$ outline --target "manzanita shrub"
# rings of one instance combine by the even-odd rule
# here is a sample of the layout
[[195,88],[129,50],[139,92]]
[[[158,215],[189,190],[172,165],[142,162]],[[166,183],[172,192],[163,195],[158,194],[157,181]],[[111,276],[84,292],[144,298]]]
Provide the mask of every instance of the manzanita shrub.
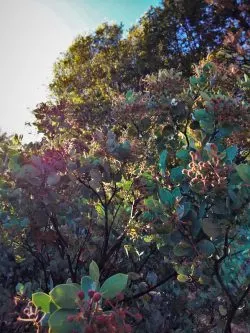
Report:
[[[77,108],[66,92],[63,100],[41,104],[35,111],[36,125],[45,136],[39,144],[22,145],[19,137],[1,139],[0,217],[1,243],[13,256],[15,269],[21,270],[18,278],[0,270],[0,281],[8,278],[9,284],[5,286],[14,295],[17,282],[19,291],[27,290],[34,295],[20,318],[29,320],[40,329],[54,333],[87,332],[139,332],[203,332],[226,333],[242,329],[245,333],[250,327],[246,319],[249,309],[250,272],[249,268],[250,238],[249,200],[250,194],[249,131],[249,78],[230,52],[226,60],[231,59],[235,67],[224,69],[222,59],[215,53],[194,67],[194,76],[187,78],[175,70],[163,70],[142,79],[140,91],[129,90],[124,94],[110,95],[110,109],[106,111],[102,126],[98,117],[98,104],[92,115],[90,110]],[[139,307],[142,317],[131,309]],[[32,267],[32,273],[22,267]],[[126,292],[124,298],[118,294],[122,291]],[[84,98],[79,90],[79,98]],[[89,266],[89,276],[85,275]]]
[[[19,317],[19,321],[30,321],[36,326],[38,333],[40,328],[44,328],[48,327],[50,333],[55,333],[84,332],[88,333],[107,332],[116,332],[127,333],[132,332],[132,328],[130,324],[126,323],[126,318],[128,315],[136,320],[141,318],[138,313],[132,313],[121,307],[120,303],[123,299],[123,292],[127,285],[128,279],[128,275],[124,274],[116,274],[106,279],[101,286],[99,280],[100,274],[98,266],[93,260],[89,267],[89,276],[83,276],[80,284],[72,283],[71,280],[64,284],[57,285],[47,294],[43,292],[37,292],[32,294],[32,300],[23,311],[26,318]],[[104,306],[109,307],[108,311],[103,310]]]

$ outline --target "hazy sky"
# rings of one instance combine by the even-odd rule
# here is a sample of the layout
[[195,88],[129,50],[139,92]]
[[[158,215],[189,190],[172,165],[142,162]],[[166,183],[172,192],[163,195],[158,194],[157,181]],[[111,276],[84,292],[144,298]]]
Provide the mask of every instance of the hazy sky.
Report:
[[31,130],[24,125],[26,121],[32,121],[31,111],[37,103],[46,100],[47,86],[51,78],[53,64],[57,58],[70,44],[79,33],[89,32],[94,30],[96,26],[105,21],[123,22],[127,30],[150,6],[159,4],[161,0],[0,0],[0,43],[1,47],[0,58],[0,129],[10,134],[15,133],[24,134],[25,141],[33,140],[37,137],[34,131],[30,135]]

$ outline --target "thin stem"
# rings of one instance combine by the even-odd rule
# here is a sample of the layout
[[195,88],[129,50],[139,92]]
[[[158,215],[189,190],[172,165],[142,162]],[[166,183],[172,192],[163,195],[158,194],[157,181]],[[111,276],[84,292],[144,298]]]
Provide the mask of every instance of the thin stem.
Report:
[[158,287],[162,285],[171,279],[176,277],[177,275],[176,271],[165,278],[161,280],[155,285],[147,289],[146,291],[140,292],[132,296],[124,298],[124,302],[127,302],[141,297],[149,293],[149,292],[154,290]]
[[230,333],[231,331],[231,324],[234,317],[237,311],[237,310],[245,298],[248,294],[250,290],[250,283],[238,301],[232,308],[228,315],[226,323],[224,330],[224,333]]

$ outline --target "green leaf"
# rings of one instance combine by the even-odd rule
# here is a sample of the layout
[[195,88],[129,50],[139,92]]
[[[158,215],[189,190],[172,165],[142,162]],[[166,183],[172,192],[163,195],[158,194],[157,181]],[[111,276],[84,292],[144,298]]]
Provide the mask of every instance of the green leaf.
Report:
[[172,206],[174,202],[174,198],[170,191],[166,189],[160,188],[159,191],[159,195],[160,199],[163,204],[168,206]]
[[53,288],[49,293],[53,301],[58,307],[66,309],[72,309],[76,308],[77,293],[80,291],[80,286],[76,284],[60,284]]
[[193,114],[195,119],[195,120],[199,121],[201,129],[207,133],[213,133],[214,127],[213,129],[214,125],[213,122],[213,118],[212,114],[208,113],[205,109],[196,109]]
[[83,278],[82,276],[81,283],[81,290],[84,291],[86,301],[87,300],[89,299],[88,292],[90,290],[97,290],[97,283],[89,276],[84,276]]
[[51,314],[57,310],[58,310],[58,306],[51,300],[49,306],[49,311]]
[[131,104],[135,101],[135,98],[133,90],[128,90],[125,96],[126,100],[126,103]]
[[67,318],[70,316],[76,315],[78,311],[77,310],[59,309],[52,314],[49,319],[48,322],[50,330],[49,332],[52,333],[71,333],[74,329],[75,331],[80,333],[82,329],[80,323],[76,322],[78,321],[69,322]]
[[250,165],[246,164],[240,164],[235,167],[238,174],[243,181],[249,184],[250,184]]
[[20,293],[18,294],[23,295],[25,290],[25,288],[24,284],[20,283],[19,282],[16,286],[16,288],[15,288],[17,293]]
[[172,195],[175,199],[178,198],[182,196],[181,193],[180,189],[181,188],[177,187],[172,191]]
[[176,212],[177,212],[179,219],[180,219],[186,216],[190,211],[191,207],[191,203],[189,202],[185,202],[183,203],[178,205],[177,208]]
[[215,238],[221,235],[222,231],[222,229],[220,225],[213,223],[212,219],[206,218],[202,220],[202,228],[205,234],[210,237],[214,239]]
[[49,313],[45,313],[41,319],[39,323],[40,323],[41,327],[48,327],[48,321],[50,317],[51,314]]
[[43,292],[39,292],[32,294],[32,303],[38,308],[40,308],[42,312],[46,313],[50,312],[50,307],[51,297],[47,294]]
[[194,118],[198,121],[206,121],[211,119],[211,115],[204,109],[197,109],[193,112]]
[[174,231],[170,233],[169,233],[168,237],[168,241],[171,243],[169,244],[176,245],[181,242],[181,241],[183,238],[182,234],[178,231],[176,230]]
[[165,176],[166,164],[168,154],[166,149],[164,150],[160,153],[159,165],[160,173],[163,175],[161,176]]
[[95,261],[92,260],[91,264],[90,262],[89,270],[90,278],[91,276],[92,280],[96,282],[97,283],[99,282],[100,272],[99,273],[99,268]]
[[197,248],[199,252],[203,255],[207,257],[209,257],[215,252],[215,248],[213,243],[211,241],[207,240],[202,240],[197,244]]
[[195,216],[192,220],[192,224],[191,229],[193,237],[197,237],[201,229],[201,222],[200,218],[196,217]]
[[176,152],[176,157],[180,160],[185,164],[187,164],[189,162],[190,158],[189,151],[184,149],[180,150]]
[[104,217],[105,216],[105,212],[103,206],[99,201],[95,206],[96,211],[100,217]]
[[184,283],[188,281],[189,279],[190,278],[186,275],[182,274],[178,274],[177,276],[177,280],[180,282]]
[[238,151],[238,149],[236,145],[234,145],[229,147],[225,150],[226,154],[226,158],[231,164],[232,162],[237,155]]
[[148,235],[143,238],[144,242],[149,243],[151,243],[154,239],[155,238],[154,235]]
[[8,163],[8,168],[9,168],[11,172],[16,173],[18,173],[20,171],[21,167],[19,163],[20,158],[19,154],[14,154],[16,155],[11,156]]
[[210,99],[210,97],[206,92],[202,91],[201,90],[200,95],[205,101],[209,101]]
[[192,267],[189,266],[191,265],[177,264],[175,266],[174,264],[174,269],[178,275],[185,275],[187,276],[192,274]]
[[193,87],[194,86],[198,84],[198,80],[195,76],[191,76],[193,77],[190,77],[190,83]]
[[183,256],[188,256],[193,255],[193,251],[192,247],[188,244],[184,242],[181,242],[175,246],[173,250],[174,254],[174,255],[182,257]]
[[111,299],[115,297],[117,294],[121,292],[126,288],[128,279],[128,275],[120,273],[119,273],[112,276],[105,281],[101,287],[100,292],[101,293],[103,298],[107,299]]
[[179,167],[172,168],[170,172],[170,178],[171,182],[176,184],[177,183],[181,183],[182,181],[185,177],[186,176],[182,173],[183,167],[181,166],[177,166]]

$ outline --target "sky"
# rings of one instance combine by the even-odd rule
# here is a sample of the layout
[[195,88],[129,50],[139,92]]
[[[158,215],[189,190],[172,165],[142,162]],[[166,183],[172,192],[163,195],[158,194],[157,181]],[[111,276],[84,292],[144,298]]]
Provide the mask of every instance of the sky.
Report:
[[151,5],[158,5],[161,0],[0,0],[0,43],[1,47],[0,58],[0,130],[9,134],[24,134],[24,142],[33,141],[40,139],[35,130],[25,126],[25,122],[32,122],[33,118],[31,112],[39,102],[46,101],[48,94],[48,85],[51,80],[53,65],[62,52],[66,50],[77,35],[92,32],[100,24],[105,21],[123,23],[125,31],[135,23]]

